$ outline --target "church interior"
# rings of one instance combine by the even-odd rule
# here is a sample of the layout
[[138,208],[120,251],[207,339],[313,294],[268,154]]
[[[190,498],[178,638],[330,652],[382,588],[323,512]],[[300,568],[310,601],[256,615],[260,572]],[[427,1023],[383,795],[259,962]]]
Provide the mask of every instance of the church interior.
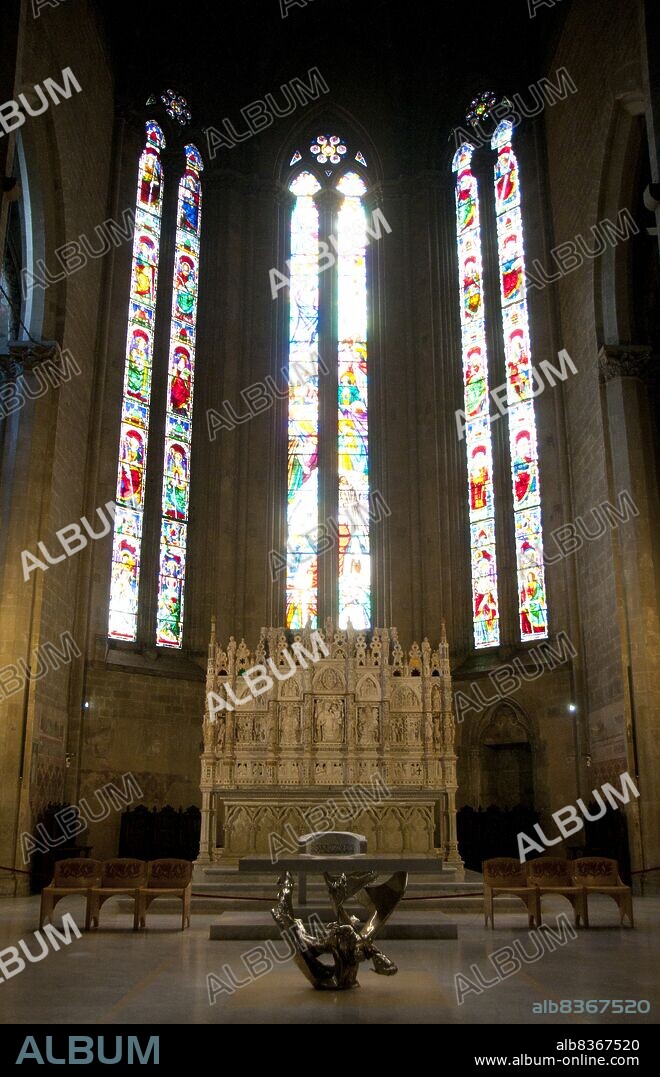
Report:
[[[635,1025],[651,1022],[658,991],[660,697],[658,376],[660,344],[660,12],[652,0],[516,0],[505,5],[288,0],[181,7],[86,0],[4,0],[0,41],[0,577],[0,1021],[14,1026],[232,1024]],[[359,991],[339,989],[344,951],[334,946],[335,977],[281,942],[294,879],[296,916],[335,917],[360,966]],[[375,918],[361,935],[351,905],[357,886]],[[632,1003],[628,1010],[583,1008],[609,993]],[[77,925],[59,948],[42,925]]]

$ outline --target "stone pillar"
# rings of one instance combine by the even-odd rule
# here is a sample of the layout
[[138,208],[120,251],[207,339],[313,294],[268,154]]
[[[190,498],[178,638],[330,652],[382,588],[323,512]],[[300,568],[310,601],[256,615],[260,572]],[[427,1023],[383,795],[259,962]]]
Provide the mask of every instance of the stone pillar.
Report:
[[[384,237],[381,241],[369,242],[366,253],[368,296],[368,338],[367,342],[368,404],[370,433],[369,452],[369,487],[371,495],[377,490],[391,507],[393,499],[388,487],[388,458],[387,448],[392,424],[388,423],[386,408],[387,356],[390,346],[396,353],[397,343],[388,332],[387,321],[389,306],[386,302],[385,288],[386,272],[394,270],[390,237]],[[372,624],[388,624],[392,621],[391,577],[389,530],[390,518],[386,516],[370,528]],[[378,209],[385,217],[395,219],[387,201],[383,185],[378,184],[369,188],[362,199],[369,220]],[[393,271],[392,276],[396,277],[400,271]],[[377,430],[377,438],[370,434]]]
[[660,14],[655,0],[643,0],[642,29],[642,65],[647,104],[646,119],[652,180],[654,189],[650,193],[655,205],[654,211],[656,219],[657,238],[660,245],[660,62],[657,45],[660,28]]
[[[288,397],[275,400],[270,427],[270,449],[267,464],[269,480],[268,487],[268,517],[270,522],[271,548],[282,556],[286,558],[287,529],[287,449]],[[271,375],[278,386],[282,385],[281,370],[288,368],[289,334],[289,306],[286,300],[287,290],[280,290],[273,304],[274,310],[273,343],[272,351],[275,358],[271,370]],[[274,241],[275,259],[272,264],[286,271],[286,260],[290,258],[291,216],[296,197],[288,190],[278,186],[275,191],[273,197],[277,219]],[[286,569],[271,571],[266,610],[267,624],[272,625],[284,624],[286,620]]]
[[[456,822],[455,787],[447,789],[446,798],[447,807],[446,814],[447,827],[445,844],[443,850],[445,859],[448,865],[454,867],[460,871],[464,871],[464,865],[458,849]],[[450,765],[455,768],[455,761],[456,757],[454,756]]]
[[202,796],[200,846],[197,861],[198,864],[206,864],[211,862],[212,856],[210,837],[210,824],[211,804],[212,792],[203,790]]
[[639,799],[632,800],[626,809],[633,871],[656,866],[660,861],[660,807],[656,776],[660,767],[660,746],[657,736],[657,713],[660,702],[660,628],[655,587],[660,567],[657,538],[660,527],[658,485],[653,438],[653,417],[648,403],[658,359],[647,346],[604,346],[599,355],[602,402],[608,455],[609,502],[621,515],[621,522],[613,514],[609,522],[617,577],[622,601],[620,620],[625,737],[628,768],[640,791]]

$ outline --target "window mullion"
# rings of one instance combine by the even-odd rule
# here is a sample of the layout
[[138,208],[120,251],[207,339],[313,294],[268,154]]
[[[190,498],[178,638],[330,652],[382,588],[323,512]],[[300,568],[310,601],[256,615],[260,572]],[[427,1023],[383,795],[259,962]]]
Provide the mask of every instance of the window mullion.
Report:
[[337,314],[337,260],[336,256],[337,216],[340,198],[336,190],[328,186],[317,197],[319,212],[319,236],[321,255],[319,265],[319,356],[323,363],[319,378],[319,483],[318,514],[320,551],[318,559],[319,605],[319,623],[330,617],[336,626],[338,615],[338,548],[337,533],[338,499],[337,423],[338,369]]

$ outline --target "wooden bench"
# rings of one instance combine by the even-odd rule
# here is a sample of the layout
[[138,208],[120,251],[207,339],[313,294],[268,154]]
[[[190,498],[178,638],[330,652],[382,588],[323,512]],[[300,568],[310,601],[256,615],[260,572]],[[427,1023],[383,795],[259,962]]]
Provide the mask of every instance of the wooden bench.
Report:
[[147,883],[147,863],[141,860],[128,858],[116,858],[104,862],[102,866],[102,877],[99,885],[92,888],[88,895],[85,927],[88,931],[91,925],[98,928],[100,908],[109,899],[116,896],[123,896],[132,898],[134,902],[133,931],[138,929],[139,895],[140,888]]
[[624,918],[628,917],[631,928],[634,928],[632,889],[624,884],[619,874],[618,862],[614,859],[603,857],[583,857],[571,862],[572,875],[574,884],[582,890],[584,895],[584,907],[585,925],[589,927],[588,912],[588,898],[590,894],[602,894],[610,896],[617,904],[620,915],[620,923],[623,924]]

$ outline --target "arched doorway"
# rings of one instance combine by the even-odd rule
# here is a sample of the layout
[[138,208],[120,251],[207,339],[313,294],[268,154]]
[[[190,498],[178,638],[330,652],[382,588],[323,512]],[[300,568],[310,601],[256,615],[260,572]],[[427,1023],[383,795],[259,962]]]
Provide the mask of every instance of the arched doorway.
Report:
[[511,706],[504,702],[494,712],[482,732],[479,752],[480,774],[479,807],[486,808],[492,805],[508,812],[518,806],[534,808],[534,787],[532,750],[527,729]]
[[467,869],[480,871],[482,861],[491,857],[517,855],[517,834],[521,831],[529,832],[539,817],[535,807],[538,759],[537,742],[531,721],[517,705],[509,701],[501,701],[484,714],[480,722],[474,726],[467,749],[466,804],[457,814],[458,844]]

